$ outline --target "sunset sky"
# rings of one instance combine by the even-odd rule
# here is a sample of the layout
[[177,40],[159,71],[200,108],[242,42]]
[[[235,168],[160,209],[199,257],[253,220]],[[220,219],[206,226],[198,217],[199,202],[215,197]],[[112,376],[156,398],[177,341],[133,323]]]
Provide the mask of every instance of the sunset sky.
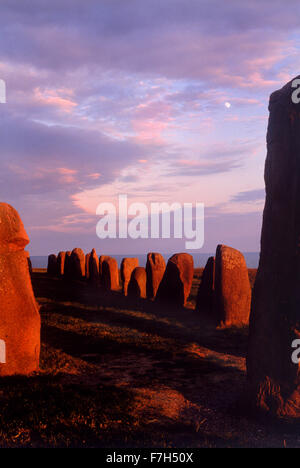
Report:
[[0,183],[1,200],[13,205],[20,213],[31,240],[30,253],[37,256],[81,246],[86,252],[94,246],[99,253],[131,254],[154,250],[169,252],[184,250],[184,240],[101,240],[96,237],[96,206],[103,201],[114,201],[118,194],[127,194],[130,202],[203,202],[205,206],[205,242],[201,252],[213,252],[217,243],[225,243],[246,252],[258,250],[264,194],[263,170],[266,153],[266,134],[269,94],[299,74],[299,28],[300,2],[269,1],[157,0],[0,0],[0,78],[6,81],[8,103],[0,105],[1,133]]

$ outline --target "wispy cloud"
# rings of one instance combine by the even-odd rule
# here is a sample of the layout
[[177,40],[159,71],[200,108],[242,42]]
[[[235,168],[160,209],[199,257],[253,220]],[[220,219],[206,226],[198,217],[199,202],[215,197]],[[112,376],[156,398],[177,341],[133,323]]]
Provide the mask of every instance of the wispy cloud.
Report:
[[233,202],[244,202],[248,203],[259,202],[263,201],[265,198],[265,189],[256,189],[252,190],[240,192],[233,196],[232,199]]

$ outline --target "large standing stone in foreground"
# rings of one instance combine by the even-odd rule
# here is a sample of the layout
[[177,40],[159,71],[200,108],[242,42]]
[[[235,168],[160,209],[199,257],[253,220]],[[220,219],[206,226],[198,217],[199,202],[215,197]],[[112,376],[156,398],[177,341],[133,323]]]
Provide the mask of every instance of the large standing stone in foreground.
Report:
[[29,240],[19,215],[11,206],[0,202],[0,376],[19,374],[27,375],[39,369],[40,338],[40,317],[38,307],[33,292],[28,267],[28,257],[24,250]]
[[51,276],[57,276],[58,270],[57,259],[56,255],[52,254],[48,256],[48,263],[47,270],[47,274]]
[[73,279],[82,279],[85,275],[85,255],[81,248],[74,248],[72,252],[70,261],[71,263],[71,275]]
[[152,300],[155,299],[159,286],[161,282],[166,269],[165,261],[162,255],[158,253],[148,253],[147,258],[146,268],[147,278],[147,297]]
[[250,331],[247,366],[249,388],[252,401],[262,409],[281,416],[300,418],[300,382],[299,363],[292,361],[292,342],[300,337],[300,104],[292,103],[292,87],[290,82],[280,90],[271,95],[269,106],[270,113],[267,136],[267,156],[265,166],[266,199],[263,218],[260,261],[253,292],[253,299],[250,320]]
[[128,285],[128,296],[132,297],[141,298],[146,298],[146,290],[147,276],[145,268],[141,267],[136,267],[133,271],[131,275],[130,281]]
[[88,263],[88,278],[91,283],[96,284],[99,282],[99,260],[95,249],[93,249],[90,254],[89,256]]
[[218,245],[216,252],[215,269],[215,281],[214,316],[218,324],[227,326],[248,324],[251,304],[251,288],[249,279],[247,266],[243,254],[237,250],[224,245]]
[[184,306],[190,293],[193,279],[194,269],[193,257],[186,253],[180,253],[174,255],[169,259],[165,273],[157,292],[156,301],[163,302],[171,305],[180,306]]
[[209,257],[207,261],[206,265],[203,271],[201,282],[198,291],[196,305],[196,310],[206,313],[211,316],[212,312],[214,296],[215,284],[215,257]]
[[111,291],[118,290],[119,288],[119,275],[118,264],[116,260],[114,258],[106,256],[105,260],[103,260],[102,265],[102,276],[101,278],[102,284],[106,290]]
[[121,279],[123,283],[123,293],[126,297],[127,295],[128,286],[133,270],[139,266],[139,262],[138,258],[124,258],[121,263]]
[[64,275],[65,262],[66,256],[66,252],[60,251],[57,257],[57,267],[58,275],[60,276]]

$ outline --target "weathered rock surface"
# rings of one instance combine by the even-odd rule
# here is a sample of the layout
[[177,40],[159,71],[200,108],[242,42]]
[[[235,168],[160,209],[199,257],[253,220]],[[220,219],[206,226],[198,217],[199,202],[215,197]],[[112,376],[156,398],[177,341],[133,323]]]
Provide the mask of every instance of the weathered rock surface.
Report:
[[64,267],[64,277],[69,278],[71,278],[72,274],[72,269],[71,256],[72,252],[71,251],[67,251],[66,253]]
[[152,300],[155,299],[158,289],[164,275],[166,268],[165,260],[161,254],[157,253],[148,253],[147,258],[146,268],[147,278],[147,297]]
[[126,297],[127,296],[128,286],[133,270],[139,266],[139,260],[136,258],[124,258],[121,263],[121,278],[123,285],[123,293]]
[[172,256],[168,261],[165,273],[158,289],[156,300],[165,303],[176,306],[184,306],[190,293],[193,279],[194,267],[193,257],[186,253],[180,253]]
[[85,275],[85,255],[81,248],[76,248],[72,251],[70,259],[71,269],[71,277],[74,279],[82,279]]
[[48,263],[47,270],[47,274],[53,276],[57,276],[58,272],[58,268],[57,259],[56,255],[52,254],[48,256]]
[[133,270],[128,286],[128,296],[132,297],[141,298],[146,298],[146,290],[147,276],[145,268],[141,267],[137,267]]
[[88,272],[89,281],[94,284],[98,284],[99,280],[99,259],[95,250],[94,248],[89,255],[88,264]]
[[249,279],[247,266],[243,254],[237,250],[224,245],[218,245],[216,252],[215,269],[215,284],[214,307],[214,317],[220,325],[241,325],[249,323],[249,319],[251,303],[251,288]]
[[300,337],[300,162],[300,105],[292,102],[293,87],[290,82],[280,90],[271,95],[269,106],[270,111],[267,138],[267,156],[265,166],[266,197],[261,238],[261,252],[259,266],[255,282],[250,320],[250,332],[247,365],[249,389],[252,400],[259,407],[268,412],[287,417],[300,417],[300,382],[299,363],[292,361],[292,342]]
[[101,255],[99,258],[99,271],[100,281],[102,277],[102,267],[103,263],[106,259],[110,259],[112,257],[105,255]]
[[66,256],[66,252],[60,251],[57,257],[57,267],[58,275],[60,276],[64,275],[65,261]]
[[215,257],[209,257],[203,272],[201,282],[198,291],[196,305],[196,310],[203,312],[211,316],[212,312],[214,296],[215,282]]
[[29,240],[22,222],[17,212],[11,206],[0,202],[0,376],[19,374],[26,375],[38,370],[39,366],[40,342],[40,318],[38,306],[33,293],[28,266],[28,255],[23,248],[28,244]]
[[90,275],[89,268],[89,258],[90,260],[91,253],[87,253],[85,257],[85,275],[86,279],[89,279],[89,273]]
[[111,291],[118,290],[119,288],[119,273],[117,260],[111,257],[107,256],[106,257],[102,262],[101,265],[102,274],[101,277],[101,282],[103,286],[107,291]]

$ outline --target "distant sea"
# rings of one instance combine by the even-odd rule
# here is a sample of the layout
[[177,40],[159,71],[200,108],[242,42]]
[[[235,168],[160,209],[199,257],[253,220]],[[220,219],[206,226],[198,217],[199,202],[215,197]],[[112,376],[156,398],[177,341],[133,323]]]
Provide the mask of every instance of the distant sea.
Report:
[[[257,268],[259,260],[259,252],[243,252],[248,268]],[[191,255],[193,255],[195,268],[204,267],[208,258],[214,255],[213,253],[196,253]],[[48,256],[31,256],[31,259],[33,268],[47,268]],[[135,257],[139,259],[140,266],[145,266],[146,264],[147,254],[141,255],[128,254],[126,255],[111,255],[118,261],[119,265],[124,257]],[[169,259],[172,254],[163,254],[166,261]]]

